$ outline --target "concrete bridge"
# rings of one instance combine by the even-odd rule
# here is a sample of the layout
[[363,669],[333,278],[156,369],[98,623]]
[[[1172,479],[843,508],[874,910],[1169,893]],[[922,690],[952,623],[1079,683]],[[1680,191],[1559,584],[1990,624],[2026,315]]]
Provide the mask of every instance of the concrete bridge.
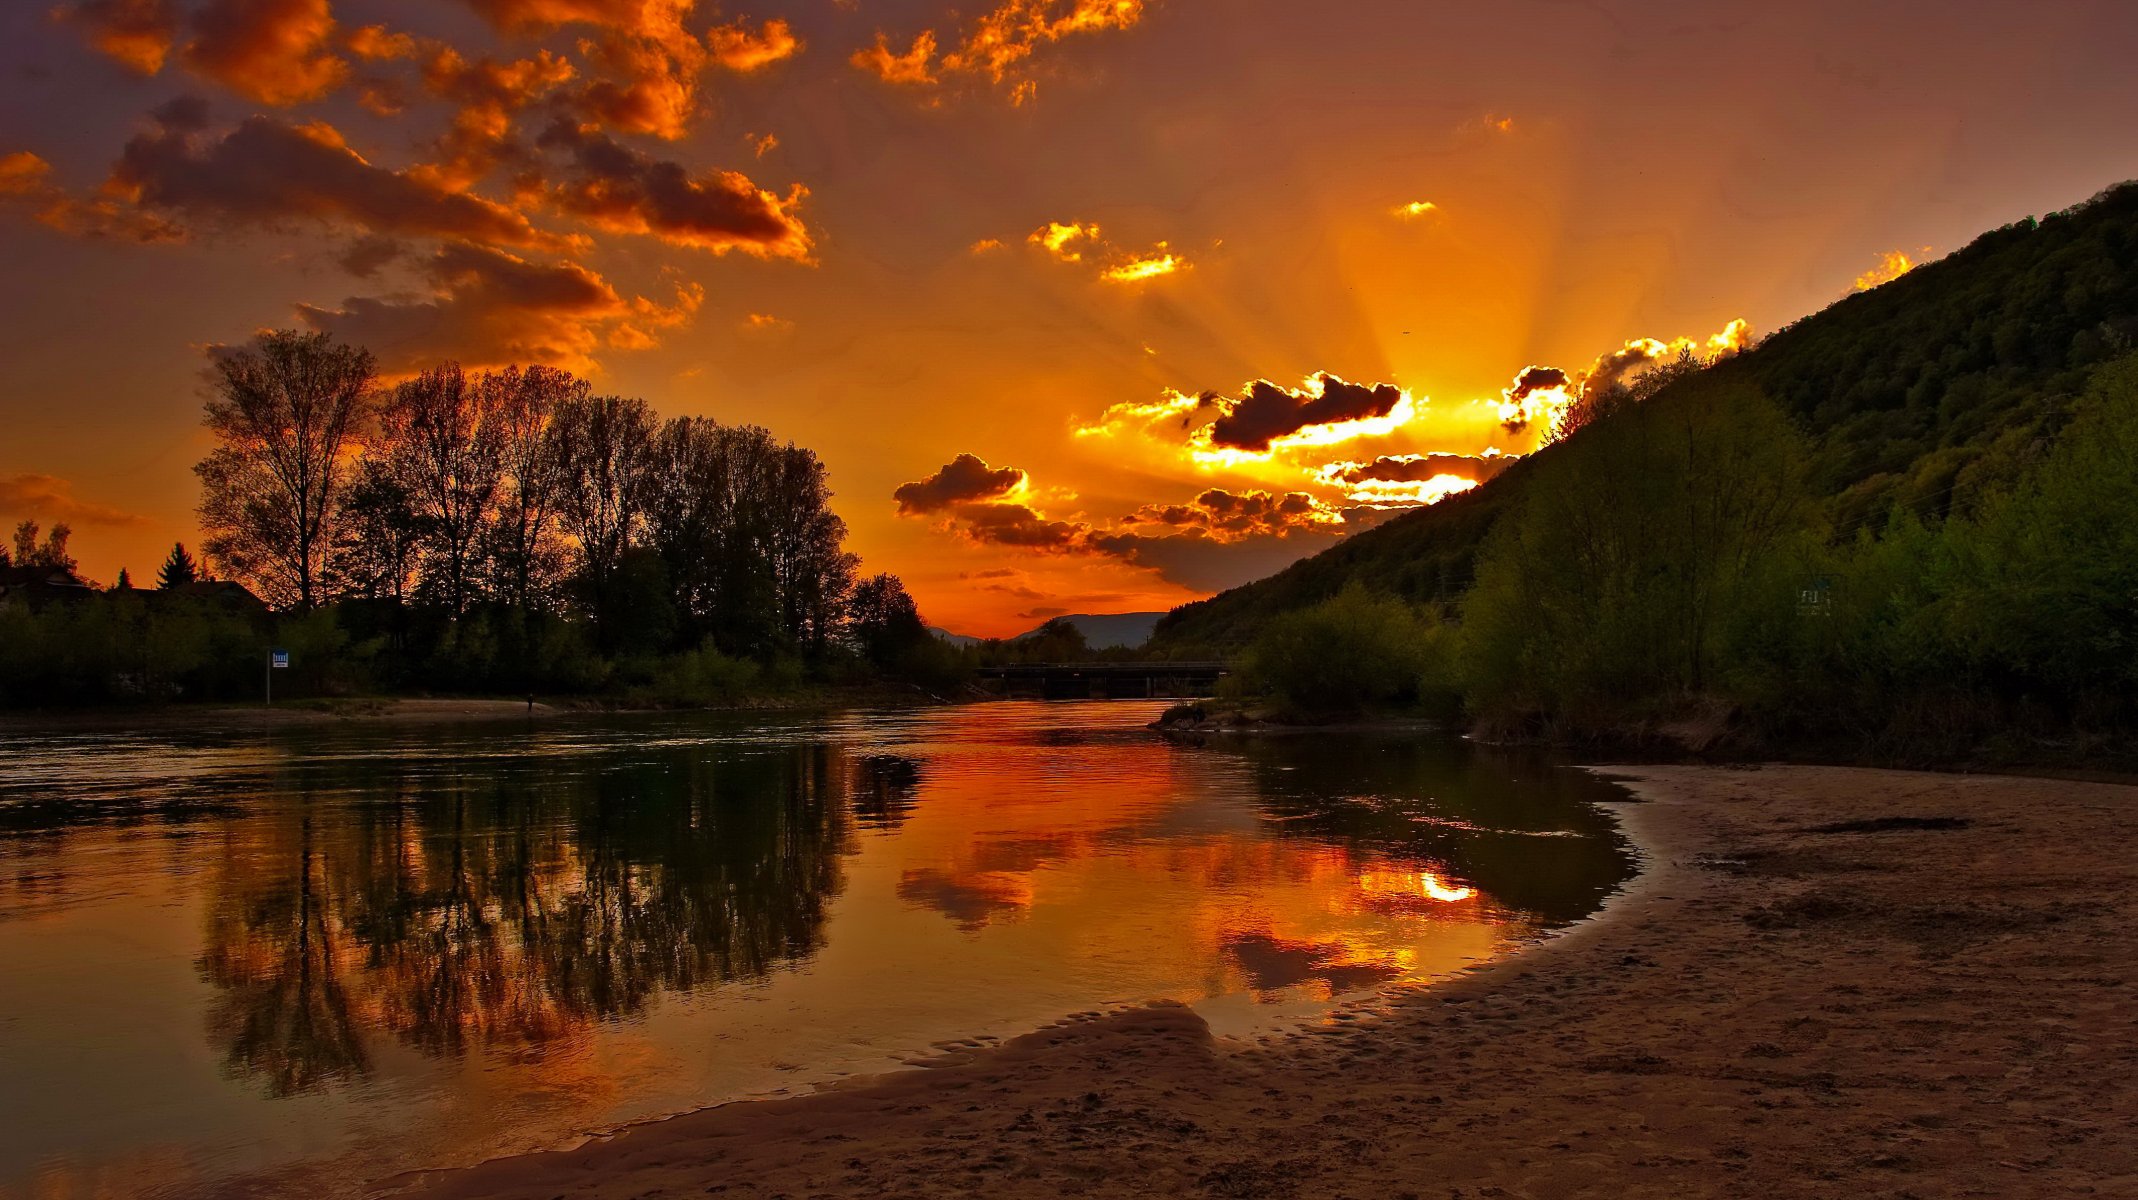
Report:
[[1013,696],[1036,696],[1048,699],[1088,699],[1211,696],[1217,681],[1232,671],[1229,662],[1111,662],[1024,664],[981,668],[976,672],[983,685]]

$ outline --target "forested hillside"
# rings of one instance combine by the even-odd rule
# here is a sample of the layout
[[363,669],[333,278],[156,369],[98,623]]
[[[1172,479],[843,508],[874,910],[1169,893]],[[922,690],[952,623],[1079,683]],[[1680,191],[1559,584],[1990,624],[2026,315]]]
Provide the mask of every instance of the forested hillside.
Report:
[[[1719,385],[1772,402],[1804,436],[1803,486],[1833,539],[1884,527],[1897,512],[1936,522],[2009,483],[2042,458],[2099,367],[2138,345],[2138,184],[2124,184],[2069,210],[1987,232],[1963,250],[1785,327],[1749,352],[1664,386],[1655,398]],[[1398,518],[1272,577],[1175,610],[1159,624],[1155,644],[1181,651],[1238,648],[1276,615],[1324,601],[1354,581],[1420,604],[1448,609],[1471,587],[1487,536],[1538,478],[1537,466],[1565,450],[1555,445],[1470,493]]]

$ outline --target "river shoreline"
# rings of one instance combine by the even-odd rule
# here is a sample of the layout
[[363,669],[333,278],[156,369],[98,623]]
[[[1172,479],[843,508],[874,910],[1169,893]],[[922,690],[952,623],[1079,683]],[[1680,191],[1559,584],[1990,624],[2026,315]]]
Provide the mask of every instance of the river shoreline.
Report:
[[865,707],[932,706],[960,702],[919,692],[892,688],[871,688],[746,697],[723,705],[684,707],[647,707],[587,698],[514,699],[473,697],[364,697],[328,700],[299,700],[269,705],[201,704],[0,711],[0,736],[15,733],[165,731],[170,730],[236,731],[356,723],[429,725],[514,720],[522,721],[610,715],[810,712]]
[[734,1104],[632,1128],[580,1148],[399,1181],[422,1197],[1157,1195],[1248,1197],[1853,1195],[1982,1196],[2131,1193],[2138,1188],[2138,1029],[2128,1015],[2138,974],[2138,867],[2124,848],[2138,819],[2138,788],[2072,781],[1816,767],[1606,767],[1642,801],[1613,806],[1645,857],[1643,873],[1595,919],[1466,976],[1254,1046],[1221,1045],[1190,1009],[1163,1006],[1081,1016],[964,1058],[783,1101]]

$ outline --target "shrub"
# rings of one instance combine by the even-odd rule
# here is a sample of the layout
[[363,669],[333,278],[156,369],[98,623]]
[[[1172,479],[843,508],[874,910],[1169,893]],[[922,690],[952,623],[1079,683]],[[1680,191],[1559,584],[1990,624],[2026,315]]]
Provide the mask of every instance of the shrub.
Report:
[[1434,666],[1435,651],[1445,640],[1411,607],[1396,599],[1373,595],[1355,582],[1336,596],[1311,607],[1282,615],[1271,621],[1247,650],[1243,671],[1247,684],[1297,711],[1310,714],[1342,714],[1419,696],[1422,677]]

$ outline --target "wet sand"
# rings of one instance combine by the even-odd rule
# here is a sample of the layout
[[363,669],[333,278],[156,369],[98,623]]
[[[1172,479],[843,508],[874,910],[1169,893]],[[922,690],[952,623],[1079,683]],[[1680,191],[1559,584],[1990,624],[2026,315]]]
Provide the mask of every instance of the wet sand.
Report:
[[1500,964],[1308,1032],[1246,1047],[1218,1044],[1190,1010],[1162,1006],[1081,1018],[935,1066],[786,1101],[730,1105],[631,1129],[572,1151],[511,1159],[411,1182],[424,1197],[870,1197],[887,1196],[1534,1197],[2138,1195],[2138,788],[2099,783],[1771,765],[1766,768],[1646,767],[1618,770],[1645,802],[1616,807],[1648,858],[1644,875],[1599,918]]

